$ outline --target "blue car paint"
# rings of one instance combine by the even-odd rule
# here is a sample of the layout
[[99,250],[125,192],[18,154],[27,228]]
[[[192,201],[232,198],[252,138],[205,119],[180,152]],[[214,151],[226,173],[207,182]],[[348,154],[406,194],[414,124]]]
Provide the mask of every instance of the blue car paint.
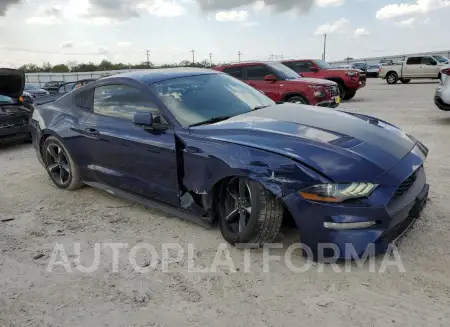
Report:
[[[331,242],[340,246],[342,258],[347,256],[343,244],[352,242],[360,255],[370,243],[375,242],[390,229],[393,213],[388,212],[388,204],[398,186],[416,169],[422,165],[427,154],[423,147],[394,126],[372,117],[290,104],[279,105],[237,116],[220,123],[183,129],[164,105],[149,89],[148,84],[167,79],[193,75],[218,73],[207,70],[175,70],[166,72],[136,73],[107,78],[87,85],[52,103],[37,108],[33,116],[33,142],[41,160],[40,147],[43,135],[54,135],[61,139],[79,167],[84,180],[110,185],[145,198],[152,198],[178,208],[206,216],[211,214],[212,197],[215,185],[224,178],[235,176],[246,176],[259,182],[281,199],[299,227],[301,240],[313,248],[320,242]],[[116,83],[130,85],[138,89],[155,103],[172,127],[162,131],[150,131],[134,125],[131,121],[95,115],[74,105],[73,98],[81,92],[86,92],[99,86]],[[332,182],[360,182],[374,182],[380,185],[370,197],[353,204],[325,204],[303,200],[296,192],[310,185]],[[324,228],[323,221],[353,222],[375,220],[382,222],[372,229],[337,231]],[[187,193],[202,196],[204,200],[202,208],[185,207],[180,200]],[[420,194],[412,194],[410,201],[399,214],[408,216],[411,205]],[[90,135],[88,131],[95,126],[101,135]]]

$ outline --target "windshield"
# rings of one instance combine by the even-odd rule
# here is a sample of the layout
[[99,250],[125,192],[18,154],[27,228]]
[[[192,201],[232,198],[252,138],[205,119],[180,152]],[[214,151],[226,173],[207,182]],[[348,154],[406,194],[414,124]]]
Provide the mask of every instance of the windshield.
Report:
[[314,60],[315,63],[319,68],[324,69],[332,69],[332,66],[326,62],[322,60]]
[[258,107],[274,105],[273,101],[260,92],[244,83],[226,74],[206,74],[168,80],[151,85],[151,89],[156,93],[159,98],[169,109],[181,125],[186,127],[192,125],[200,123],[213,118],[225,116],[233,116],[249,112]]
[[14,104],[15,102],[16,101],[9,97],[8,96],[0,95],[0,104]]
[[276,62],[270,62],[265,64],[270,67],[278,76],[279,77],[286,80],[292,79],[296,79],[300,78],[299,74],[298,74],[293,70],[283,64]]
[[24,89],[27,90],[38,90],[39,88],[39,87],[33,84],[30,84],[26,83]]
[[449,59],[445,57],[441,56],[431,56],[440,63],[449,63]]

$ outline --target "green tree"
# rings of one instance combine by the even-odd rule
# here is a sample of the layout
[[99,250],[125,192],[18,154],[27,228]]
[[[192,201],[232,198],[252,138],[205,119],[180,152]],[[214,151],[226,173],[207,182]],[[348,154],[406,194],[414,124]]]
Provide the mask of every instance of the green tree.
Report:
[[53,67],[53,72],[62,73],[70,72],[69,71],[69,67],[67,65],[63,64],[59,64],[54,66]]

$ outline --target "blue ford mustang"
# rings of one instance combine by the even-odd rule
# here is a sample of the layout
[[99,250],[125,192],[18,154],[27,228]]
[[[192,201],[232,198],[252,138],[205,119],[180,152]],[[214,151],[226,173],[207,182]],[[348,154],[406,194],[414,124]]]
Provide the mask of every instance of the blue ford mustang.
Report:
[[86,184],[186,218],[209,224],[218,223],[223,236],[230,244],[273,242],[285,217],[292,217],[298,228],[301,241],[316,253],[320,243],[334,243],[339,250],[338,257],[345,258],[350,256],[345,243],[351,243],[359,256],[371,245],[375,243],[377,251],[385,251],[388,244],[404,232],[419,215],[427,198],[428,191],[423,164],[428,151],[424,145],[390,124],[369,116],[295,104],[276,104],[260,92],[229,76],[215,71],[183,68],[134,72],[104,78],[77,89],[52,103],[37,107],[32,118],[32,136],[38,157],[54,183],[62,189],[74,190]]

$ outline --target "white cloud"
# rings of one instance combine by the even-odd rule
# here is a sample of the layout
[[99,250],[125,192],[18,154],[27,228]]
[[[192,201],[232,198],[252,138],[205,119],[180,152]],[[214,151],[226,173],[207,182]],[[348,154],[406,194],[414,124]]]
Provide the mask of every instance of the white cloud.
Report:
[[60,44],[61,49],[62,48],[69,49],[74,47],[74,43],[69,41],[67,41]]
[[52,25],[61,24],[62,22],[61,18],[62,16],[62,12],[60,7],[58,6],[51,6],[43,5],[45,6],[40,6],[37,11],[35,16],[32,16],[25,20],[27,24],[48,25]]
[[329,23],[325,24],[318,27],[315,32],[314,34],[317,35],[321,35],[326,33],[329,34],[342,34],[348,32],[349,26],[349,22],[346,18],[342,18],[331,24]]
[[239,21],[246,21],[249,15],[248,12],[243,10],[239,11],[232,10],[230,11],[223,11],[217,12],[215,16],[216,20],[220,22]]
[[131,42],[125,41],[120,41],[122,42],[118,42],[117,45],[117,46],[122,47],[127,47],[131,45]]
[[259,0],[254,3],[252,7],[253,7],[254,12],[258,13],[262,11],[266,8],[266,5],[264,1]]
[[413,15],[428,13],[428,12],[444,8],[450,6],[450,0],[418,0],[412,4],[405,3],[397,4],[389,4],[378,10],[376,14],[376,18],[380,20],[384,20]]
[[27,24],[46,25],[55,25],[60,24],[62,23],[60,19],[52,16],[44,17],[36,16],[35,16],[28,18],[26,21]]
[[108,48],[102,46],[97,49],[98,53],[98,54],[103,55],[108,55],[110,52]]
[[184,15],[186,13],[186,9],[174,1],[170,0],[153,0],[149,2],[149,1],[137,5],[137,9],[144,9],[150,14],[155,16],[164,17],[176,17]]
[[316,4],[320,7],[334,7],[342,5],[345,3],[345,0],[316,0]]
[[368,36],[372,33],[370,31],[363,27],[358,27],[360,28],[356,28],[356,30],[354,32],[354,36],[357,37]]
[[412,27],[416,21],[417,20],[413,17],[410,17],[410,18],[403,20],[400,21],[396,23],[396,25],[406,27]]

